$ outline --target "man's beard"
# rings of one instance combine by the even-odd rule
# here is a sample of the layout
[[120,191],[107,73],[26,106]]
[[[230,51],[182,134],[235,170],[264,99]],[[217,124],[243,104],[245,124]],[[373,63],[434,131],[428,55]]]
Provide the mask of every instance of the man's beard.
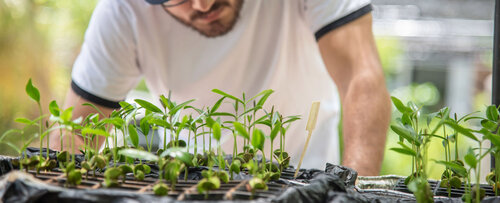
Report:
[[[211,38],[222,36],[231,31],[234,26],[239,18],[240,12],[243,2],[243,0],[236,0],[233,9],[229,2],[225,1],[216,1],[212,6],[210,10],[206,12],[194,11],[189,17],[189,22],[176,16],[169,12],[165,9],[171,16],[179,22],[197,31],[202,35],[206,37]],[[213,11],[226,6],[231,9],[231,12],[233,12],[232,17],[227,23],[222,22],[220,18],[208,24],[209,29],[203,29],[195,26],[192,22],[194,22],[198,19],[203,17],[203,16],[208,14]]]

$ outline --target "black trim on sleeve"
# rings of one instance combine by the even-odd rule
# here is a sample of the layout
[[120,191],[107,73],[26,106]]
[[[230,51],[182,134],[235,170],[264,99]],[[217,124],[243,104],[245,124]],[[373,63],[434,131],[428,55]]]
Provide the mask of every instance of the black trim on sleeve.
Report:
[[315,34],[316,41],[317,41],[323,36],[329,32],[341,26],[353,21],[366,14],[372,11],[372,7],[371,4],[369,4],[335,21],[330,23],[318,30]]
[[111,108],[115,108],[116,109],[121,107],[119,104],[119,102],[112,101],[105,99],[101,98],[90,93],[86,91],[81,88],[73,81],[71,81],[71,87],[72,89],[76,94],[89,101],[99,105]]

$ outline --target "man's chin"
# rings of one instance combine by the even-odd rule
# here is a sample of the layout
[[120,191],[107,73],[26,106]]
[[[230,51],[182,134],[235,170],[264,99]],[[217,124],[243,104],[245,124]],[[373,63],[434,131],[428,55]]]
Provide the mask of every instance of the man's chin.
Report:
[[232,30],[233,26],[226,26],[222,25],[219,23],[214,23],[210,28],[206,29],[202,29],[193,27],[194,28],[202,35],[209,38],[213,38],[223,36]]
[[[200,22],[196,22],[196,17],[192,17],[194,22],[190,22],[182,19],[174,15],[167,10],[166,11],[179,22],[191,28],[196,31],[200,34],[206,37],[211,38],[219,37],[224,35],[231,31],[238,20],[240,12],[243,2],[243,0],[237,0],[235,4],[234,8],[231,9],[231,14],[227,14],[232,17],[222,17],[226,15],[224,15],[219,19],[214,21],[207,25]],[[226,6],[222,4],[218,6]],[[229,8],[224,9],[230,9]]]

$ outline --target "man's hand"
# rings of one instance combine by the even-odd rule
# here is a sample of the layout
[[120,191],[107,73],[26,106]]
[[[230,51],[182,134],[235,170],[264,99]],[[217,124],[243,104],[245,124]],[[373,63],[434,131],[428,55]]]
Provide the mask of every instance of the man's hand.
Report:
[[[87,106],[83,106],[82,104],[87,103],[92,103],[87,100],[82,98],[78,95],[71,89],[67,93],[66,99],[64,105],[64,109],[71,107],[74,107],[72,115],[74,119],[81,117],[85,118],[88,115],[92,113],[97,113],[97,111],[91,107]],[[57,150],[61,150],[60,133],[57,129],[50,134],[50,149]],[[64,149],[69,151],[71,146],[70,137],[70,133],[66,131],[63,131],[64,137],[63,141]],[[83,147],[83,138],[80,136],[75,136],[75,152],[79,154],[79,149]],[[100,115],[101,119],[111,114],[113,109],[94,104],[98,108],[104,113],[104,115]],[[105,138],[100,138],[98,144],[99,146],[104,142]]]
[[383,158],[387,130],[389,125],[391,105],[389,95],[386,88],[383,72],[379,59],[372,31],[372,14],[366,14],[358,19],[329,32],[320,38],[318,43],[322,57],[330,75],[337,85],[342,105],[344,142],[343,165],[353,168],[361,175],[366,176],[379,174]]

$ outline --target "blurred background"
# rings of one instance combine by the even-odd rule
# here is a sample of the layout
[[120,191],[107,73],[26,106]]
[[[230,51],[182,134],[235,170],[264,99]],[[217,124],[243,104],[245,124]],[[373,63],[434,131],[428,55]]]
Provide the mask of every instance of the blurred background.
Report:
[[[389,90],[392,95],[405,101],[411,101],[424,106],[424,111],[429,112],[436,111],[445,106],[460,115],[483,109],[490,103],[492,57],[494,0],[373,0],[374,31]],[[25,85],[30,77],[40,90],[42,97],[42,106],[46,107],[52,99],[62,104],[66,92],[69,87],[71,67],[79,51],[89,19],[98,0],[73,0],[69,1],[51,0],[0,0],[0,88],[0,134],[11,128],[22,128],[23,126],[14,122],[17,117],[37,118],[39,114],[35,104],[24,92]],[[410,159],[391,151],[386,151],[382,174],[408,175],[411,170]],[[430,159],[441,159],[442,149],[440,141],[433,144]],[[398,137],[389,131],[386,149],[396,146]],[[436,179],[440,177],[443,167],[433,165],[430,169],[431,177]],[[15,155],[15,152],[0,144],[0,154]],[[11,136],[9,141],[20,144],[21,139]],[[467,150],[467,140],[461,139],[463,150]],[[145,87],[142,83],[137,89],[144,91]]]

